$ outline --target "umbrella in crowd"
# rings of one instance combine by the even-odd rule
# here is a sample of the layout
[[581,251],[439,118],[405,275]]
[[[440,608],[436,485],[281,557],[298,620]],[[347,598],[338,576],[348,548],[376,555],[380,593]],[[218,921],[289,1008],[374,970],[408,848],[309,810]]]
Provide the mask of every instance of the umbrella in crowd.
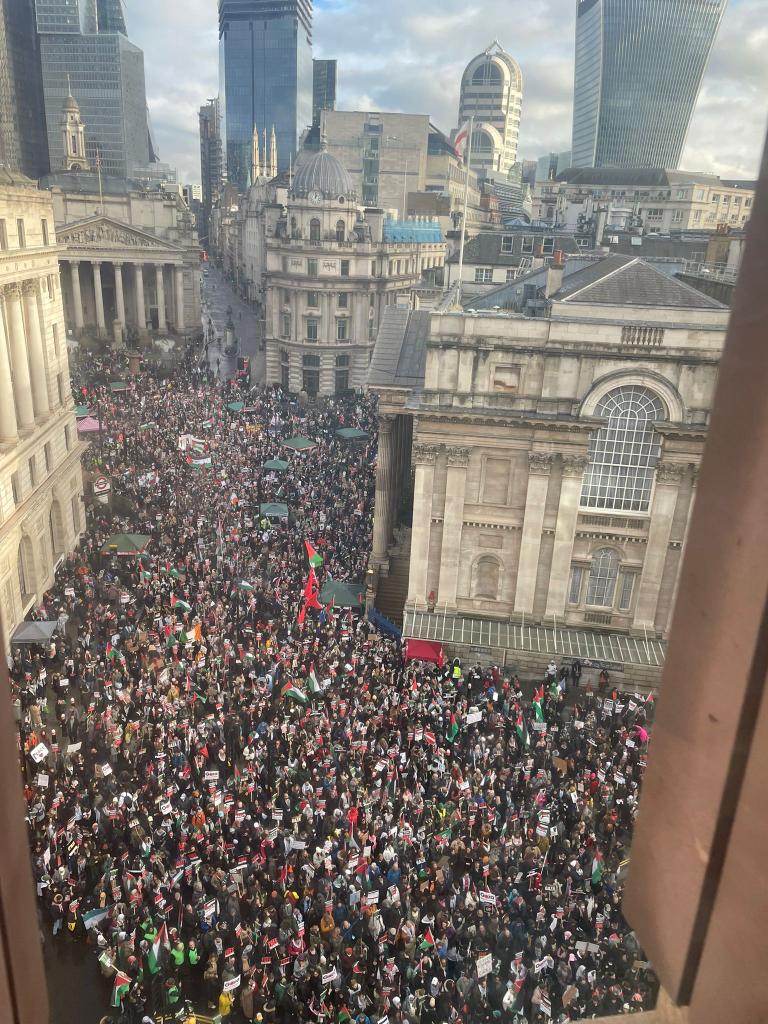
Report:
[[[373,510],[376,414],[372,400],[354,395],[302,413],[278,388],[247,395],[260,422],[275,426],[254,436],[235,409],[245,392],[183,359],[167,375],[139,374],[132,403],[115,403],[109,386],[75,378],[101,406],[106,435],[101,468],[115,483],[119,504],[90,508],[86,538],[65,561],[34,614],[62,628],[14,648],[13,689],[21,704],[20,736],[31,853],[50,953],[71,965],[73,984],[103,983],[104,1012],[125,1023],[172,1018],[185,1002],[224,1019],[305,1024],[403,1024],[563,1022],[651,1008],[659,985],[621,911],[622,886],[651,732],[653,702],[576,662],[537,681],[534,693],[509,670],[411,649],[408,662],[396,629],[379,633],[362,611]],[[204,431],[214,460],[205,474],[191,474],[176,445],[180,433]],[[268,468],[288,442],[305,439],[304,456],[274,476]],[[352,446],[337,433],[339,423],[371,437]],[[85,943],[94,954],[79,968],[67,949]],[[261,514],[270,503],[295,510],[290,517]]]

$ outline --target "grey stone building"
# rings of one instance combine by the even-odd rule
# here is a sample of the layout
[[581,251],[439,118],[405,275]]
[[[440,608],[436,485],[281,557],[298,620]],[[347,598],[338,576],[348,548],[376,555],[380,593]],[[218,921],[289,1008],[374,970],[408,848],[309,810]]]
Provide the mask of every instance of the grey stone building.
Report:
[[481,644],[521,668],[541,668],[554,654],[605,663],[655,682],[664,650],[728,318],[728,308],[638,259],[611,254],[562,280],[560,267],[550,266],[546,315],[530,319],[517,313],[388,310],[380,331],[369,375],[369,387],[379,395],[381,420],[372,567],[381,605],[395,589],[391,574],[408,574],[403,623],[406,635],[438,639],[463,649]]

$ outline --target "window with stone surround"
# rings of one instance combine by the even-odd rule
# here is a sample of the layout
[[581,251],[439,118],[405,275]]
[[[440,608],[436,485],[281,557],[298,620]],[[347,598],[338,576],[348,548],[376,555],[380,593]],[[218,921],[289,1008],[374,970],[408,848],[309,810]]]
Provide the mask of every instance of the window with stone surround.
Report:
[[500,577],[500,564],[494,556],[481,556],[474,565],[472,576],[472,598],[494,601],[498,600]]
[[601,548],[594,552],[590,569],[587,587],[586,605],[611,608],[613,606],[616,584],[618,576],[619,560],[616,551],[610,548]]
[[581,499],[581,507],[640,512],[648,512],[656,462],[660,453],[660,438],[654,428],[654,422],[666,420],[666,414],[661,401],[651,390],[638,385],[626,385],[610,391],[598,402],[594,415],[605,420],[605,425],[590,439],[589,462],[585,475]]

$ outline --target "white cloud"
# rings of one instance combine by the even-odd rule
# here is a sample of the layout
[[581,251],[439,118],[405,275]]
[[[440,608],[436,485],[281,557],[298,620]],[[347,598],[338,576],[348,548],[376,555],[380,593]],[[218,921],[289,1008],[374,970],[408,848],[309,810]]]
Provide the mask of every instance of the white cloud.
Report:
[[[326,0],[316,0],[314,34],[316,56],[339,58],[339,105],[348,109],[380,109],[427,113],[446,131],[456,124],[460,77],[467,62],[496,38],[522,65],[525,86],[519,155],[532,159],[547,151],[570,148],[575,0],[432,0]],[[127,11],[130,38],[144,49],[148,97],[162,158],[177,165],[183,180],[199,180],[198,106],[218,90],[217,0],[166,0],[156,4],[133,4]],[[764,135],[768,81],[766,0],[731,0],[715,47],[691,128],[682,165],[694,169],[710,169],[727,176],[755,176]]]

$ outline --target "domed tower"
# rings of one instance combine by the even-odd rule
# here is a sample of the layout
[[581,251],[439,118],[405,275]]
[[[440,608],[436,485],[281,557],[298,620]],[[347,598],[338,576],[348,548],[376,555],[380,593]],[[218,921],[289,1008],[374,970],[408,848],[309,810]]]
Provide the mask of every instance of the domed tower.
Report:
[[63,104],[61,125],[63,135],[64,151],[63,170],[68,171],[89,171],[90,167],[86,154],[85,141],[85,128],[82,122],[79,107],[70,90]]
[[484,51],[471,60],[464,73],[461,86],[459,109],[459,126],[463,125],[474,116],[471,162],[472,169],[482,175],[495,174],[507,175],[516,160],[523,93],[523,77],[519,64],[501,46],[497,40]]
[[302,162],[296,170],[291,190],[292,196],[298,199],[306,199],[312,204],[318,206],[327,201],[342,206],[355,202],[357,197],[351,177],[339,160],[327,151],[324,141],[321,150]]

